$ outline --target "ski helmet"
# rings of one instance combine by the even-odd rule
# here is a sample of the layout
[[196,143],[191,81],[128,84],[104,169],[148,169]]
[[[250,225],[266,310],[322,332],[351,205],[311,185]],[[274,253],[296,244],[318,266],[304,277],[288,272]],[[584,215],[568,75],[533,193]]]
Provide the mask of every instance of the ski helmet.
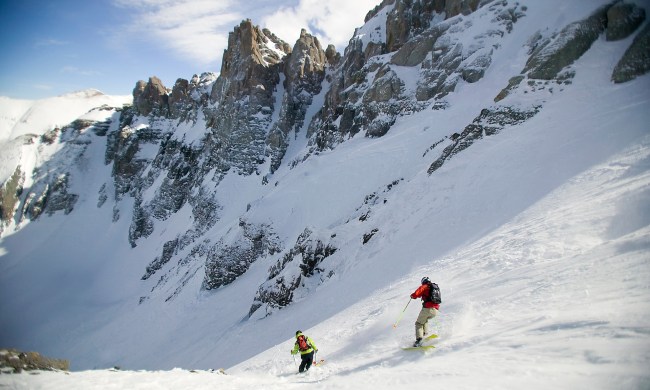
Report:
[[297,336],[303,332],[301,330],[297,330],[296,332],[296,336]]
[[421,281],[421,284],[430,283],[430,281],[429,277],[423,277]]

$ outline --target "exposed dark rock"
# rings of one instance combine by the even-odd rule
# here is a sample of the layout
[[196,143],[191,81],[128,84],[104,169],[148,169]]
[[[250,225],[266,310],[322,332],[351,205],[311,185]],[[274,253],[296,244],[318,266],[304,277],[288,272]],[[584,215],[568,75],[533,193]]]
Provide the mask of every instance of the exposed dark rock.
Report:
[[20,198],[22,194],[25,180],[25,175],[22,171],[20,164],[14,171],[11,177],[4,183],[0,187],[0,233],[2,233],[4,229],[10,222],[14,215],[16,209],[20,202]]
[[[395,180],[389,184],[381,190],[368,195],[364,199],[363,204],[355,210],[355,212],[352,217],[352,219],[357,219],[362,222],[366,221],[370,218],[372,209],[379,204],[382,204],[387,202],[386,194],[390,191],[404,179],[398,179],[400,180]],[[349,219],[346,223],[350,222]]]
[[135,199],[133,210],[132,222],[129,228],[129,233],[128,238],[132,248],[137,246],[136,241],[143,237],[148,237],[153,232],[154,226],[149,213],[142,207],[142,198],[138,195]]
[[146,166],[150,161],[142,158],[138,158],[137,154],[140,149],[140,144],[146,142],[152,136],[152,132],[148,129],[135,129],[126,124],[119,131],[107,134],[107,154],[110,152],[109,158],[113,160],[112,173],[115,183],[115,192],[118,199],[124,194],[128,193],[133,187],[137,183],[137,179]]
[[190,81],[178,78],[168,97],[169,117],[174,119],[189,120],[195,121],[200,110],[207,107],[210,99],[211,89],[217,77],[213,73],[207,72],[200,75],[194,75]]
[[[350,42],[339,65],[332,77],[332,82],[323,106],[310,124],[308,134],[312,151],[333,148],[344,140],[361,132],[370,137],[384,136],[399,116],[418,111],[427,106],[430,99],[440,99],[455,90],[457,84],[461,81],[472,83],[481,79],[491,64],[493,51],[499,39],[512,29],[512,24],[524,16],[524,9],[517,4],[511,6],[505,1],[452,1],[397,0],[382,2],[377,8],[368,14],[367,18],[380,17],[381,11],[392,5],[385,13],[386,21],[385,42],[365,42],[356,35]],[[487,15],[493,14],[494,24],[482,34],[478,35],[469,47],[464,47],[463,42],[453,37],[450,30],[461,31],[466,27],[462,18],[453,18],[460,13],[469,13],[489,4]],[[405,89],[405,81],[400,79],[400,74],[391,68],[390,64],[405,67],[420,66],[420,74],[415,91]],[[394,52],[387,65],[385,53]],[[447,20],[435,16],[446,12]],[[493,27],[502,26],[502,30]]]
[[[254,26],[250,20],[245,20],[230,33],[228,49],[224,53],[221,73],[214,85],[211,94],[211,99],[216,108],[206,111],[209,126],[212,131],[205,147],[209,148],[210,158],[208,164],[217,167],[220,173],[224,173],[233,168],[240,174],[250,175],[256,171],[258,165],[264,161],[267,131],[271,123],[274,106],[273,93],[280,80],[280,74],[283,68],[283,57],[291,51],[288,45],[267,30]],[[307,68],[307,74],[311,66],[316,66],[312,63]]]
[[167,89],[163,84],[161,80],[154,76],[151,76],[147,82],[141,80],[137,82],[133,92],[133,104],[135,108],[140,115],[146,116],[152,113],[163,116],[168,114],[169,110],[169,98]]
[[371,19],[377,15],[382,9],[388,5],[391,5],[395,3],[395,0],[384,0],[367,13],[364,19],[364,23],[366,23]]
[[650,71],[650,24],[646,24],[642,31],[640,31],[633,41],[633,42],[619,61],[613,71],[612,80],[617,83],[622,83],[633,79]]
[[276,264],[269,269],[269,279],[261,285],[255,297],[254,302],[249,312],[249,317],[265,304],[271,309],[284,307],[292,302],[294,291],[303,285],[304,279],[323,274],[327,277],[331,277],[332,273],[324,274],[325,270],[319,266],[324,260],[336,252],[337,248],[330,244],[326,244],[314,236],[314,232],[306,228],[303,233],[299,236],[294,247],[284,254]]
[[337,66],[340,61],[341,57],[340,53],[336,51],[335,46],[331,44],[329,45],[328,45],[326,50],[325,53],[326,58],[330,66],[334,67]]
[[277,237],[267,225],[257,225],[249,224],[242,220],[240,224],[241,231],[232,244],[227,244],[222,240],[209,250],[205,264],[205,275],[203,283],[203,288],[207,290],[215,289],[233,282],[236,278],[245,273],[253,262],[262,257],[268,255],[272,255],[280,251],[280,249]]
[[533,79],[552,80],[566,67],[572,64],[588,50],[601,33],[603,33],[607,24],[607,12],[611,5],[607,5],[599,9],[586,19],[572,23],[562,29],[558,35],[547,41],[536,49],[528,60],[522,73],[527,73],[529,78]]
[[112,122],[111,120],[105,120],[107,121],[94,123],[92,130],[97,136],[105,136],[107,133],[110,126]]
[[47,202],[45,209],[49,216],[58,211],[64,211],[65,214],[69,214],[72,211],[75,204],[79,197],[78,195],[69,193],[68,191],[70,174],[62,174],[52,183],[49,192],[46,196]]
[[62,130],[58,127],[55,128],[50,130],[46,132],[42,135],[40,140],[42,143],[50,145],[54,143],[58,138],[61,131]]
[[[486,0],[444,0],[444,9],[447,18],[451,18],[460,14],[467,15],[477,10],[479,5],[483,5],[488,3],[492,0],[484,1]],[[439,0],[438,4],[442,3]]]
[[366,233],[363,235],[363,239],[362,241],[364,245],[369,242],[372,237],[378,232],[378,230],[377,228],[373,228],[370,233]]
[[569,84],[574,74],[570,66],[588,50],[596,39],[604,32],[608,22],[608,13],[613,3],[598,9],[586,19],[569,24],[558,33],[548,37],[543,36],[539,32],[531,37],[528,43],[530,56],[520,76],[512,77],[506,87],[493,100],[497,102],[502,100],[519,87],[524,79],[528,78],[528,85],[532,87],[534,92],[536,86],[549,80],[553,80],[560,84]]
[[[304,124],[306,111],[313,101],[313,97],[321,92],[321,87],[325,74],[325,68],[330,63],[336,61],[335,57],[328,59],[317,38],[309,34],[303,29],[299,38],[285,63],[284,72],[285,78],[284,85],[285,91],[279,114],[279,120],[275,123],[270,131],[266,141],[271,159],[270,171],[274,172],[280,165],[289,143],[289,136],[292,131],[296,136]],[[330,58],[334,55],[330,52]]]
[[177,118],[181,116],[185,111],[186,113],[186,108],[192,101],[191,97],[189,96],[190,92],[188,80],[183,79],[179,78],[176,81],[171,93],[168,98],[169,110],[171,118]]
[[519,75],[521,76],[515,76],[510,79],[508,83],[508,86],[503,89],[494,99],[494,102],[497,102],[505,98],[512,91],[518,87],[521,82],[525,79],[525,76]]
[[[386,23],[386,51],[392,52],[398,49],[412,37],[418,34],[429,27],[434,13],[436,12],[436,1],[426,0],[395,0],[395,5],[392,11],[388,15]],[[452,1],[445,2],[450,4],[450,9]]]
[[456,154],[466,149],[476,141],[484,137],[497,134],[507,127],[516,125],[522,123],[537,114],[541,107],[537,106],[524,110],[506,106],[497,106],[490,109],[483,109],[479,116],[473,120],[471,124],[467,125],[460,134],[456,133],[449,137],[451,143],[443,150],[441,154],[429,167],[428,173],[431,174],[441,167],[447,160]]
[[484,50],[479,53],[466,64],[460,71],[462,79],[469,83],[473,83],[478,81],[483,78],[485,72],[491,64],[493,51],[488,49],[489,50]]
[[200,167],[201,149],[196,149],[177,140],[169,139],[161,143],[158,155],[152,162],[152,166],[157,169],[151,171],[147,180],[152,183],[162,171],[164,177],[151,203],[150,209],[153,216],[159,220],[164,220],[179,210],[187,201],[194,186],[202,171]]
[[646,17],[645,10],[633,4],[618,2],[611,7],[607,12],[607,22],[606,39],[609,41],[614,41],[626,38],[630,35],[644,22]]
[[402,46],[391,58],[391,62],[397,65],[404,66],[414,66],[420,64],[426,57],[432,53],[435,41],[448,30],[451,25],[448,23],[441,23],[412,39]]
[[168,241],[164,244],[161,256],[157,257],[146,267],[146,271],[141,279],[146,280],[157,271],[161,269],[172,257],[175,253],[179,243],[178,237],[174,240]]
[[66,215],[72,211],[75,204],[78,199],[78,195],[69,193],[68,188],[69,172],[52,177],[48,176],[51,181],[47,182],[40,182],[32,186],[26,194],[21,210],[19,222],[26,219],[35,220],[44,212],[51,215],[58,211],[63,211]]

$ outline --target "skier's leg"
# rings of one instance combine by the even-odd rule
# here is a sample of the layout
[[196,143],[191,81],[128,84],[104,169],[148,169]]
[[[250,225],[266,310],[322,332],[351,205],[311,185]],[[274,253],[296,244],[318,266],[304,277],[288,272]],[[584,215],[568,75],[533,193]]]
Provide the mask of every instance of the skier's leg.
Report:
[[314,352],[313,351],[308,354],[304,355],[304,356],[308,357],[306,360],[306,362],[305,371],[309,370],[313,362],[314,354]]
[[301,363],[299,367],[299,372],[301,373],[305,371],[305,367],[307,364],[307,362],[306,355],[301,355]]
[[427,311],[426,316],[427,317],[425,323],[424,321],[423,329],[423,333],[424,335],[428,335],[429,326],[428,322],[429,320],[434,318],[437,314],[437,310],[434,308],[423,309],[425,308],[421,309],[424,311],[426,310]]
[[424,328],[428,319],[428,315],[429,315],[428,311],[426,308],[422,308],[416,320],[415,325],[415,332],[416,340],[418,340],[422,338],[424,334]]

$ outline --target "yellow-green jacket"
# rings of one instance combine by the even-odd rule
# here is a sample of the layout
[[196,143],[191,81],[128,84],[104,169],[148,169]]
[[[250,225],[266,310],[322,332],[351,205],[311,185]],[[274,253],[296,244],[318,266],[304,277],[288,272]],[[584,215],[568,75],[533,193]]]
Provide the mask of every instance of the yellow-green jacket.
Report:
[[306,350],[302,351],[299,350],[299,345],[298,340],[297,340],[299,336],[303,335],[303,333],[300,333],[296,334],[296,341],[294,347],[291,352],[292,355],[296,355],[299,351],[302,355],[310,353],[313,351],[318,351],[318,350],[313,341],[310,337],[306,336],[305,335],[307,343],[310,348]]

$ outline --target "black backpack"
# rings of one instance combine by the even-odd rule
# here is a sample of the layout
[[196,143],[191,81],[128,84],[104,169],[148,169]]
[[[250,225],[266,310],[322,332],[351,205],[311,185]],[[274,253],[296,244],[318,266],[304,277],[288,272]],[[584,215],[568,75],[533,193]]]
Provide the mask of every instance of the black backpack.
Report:
[[436,283],[430,282],[429,283],[429,301],[435,304],[439,304],[442,302],[441,299],[441,293],[439,287]]

